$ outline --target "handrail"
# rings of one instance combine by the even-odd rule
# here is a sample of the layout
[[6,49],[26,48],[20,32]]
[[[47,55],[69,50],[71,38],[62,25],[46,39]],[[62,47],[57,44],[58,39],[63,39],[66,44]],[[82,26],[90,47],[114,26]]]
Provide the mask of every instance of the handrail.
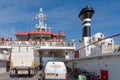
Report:
[[120,34],[114,34],[114,35],[107,37],[98,41],[93,42],[88,45],[83,47],[76,50],[74,51],[77,51],[83,49],[87,47],[95,44],[104,40],[115,37],[120,36]]
[[19,41],[13,40],[15,41],[8,41],[0,42],[0,46],[15,46],[13,45],[20,46],[39,46],[37,45],[42,46],[50,46],[63,47],[75,47],[75,43],[71,42],[57,41],[52,42],[54,41]]

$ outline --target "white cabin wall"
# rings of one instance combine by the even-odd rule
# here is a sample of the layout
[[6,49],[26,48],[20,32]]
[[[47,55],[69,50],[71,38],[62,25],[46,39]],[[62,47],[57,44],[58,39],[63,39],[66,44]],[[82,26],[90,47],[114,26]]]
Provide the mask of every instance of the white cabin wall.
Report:
[[[100,74],[100,70],[108,70],[108,74],[109,80],[120,80],[120,55],[115,55],[117,56],[113,55],[114,56],[107,56],[99,57],[89,58],[85,58],[77,60],[76,60],[73,62],[77,65],[74,67],[89,71],[90,72],[94,72]],[[73,68],[72,69],[73,64],[72,66],[72,61],[70,61],[69,60],[68,65],[72,70]]]
[[89,59],[84,59],[80,60],[76,62],[76,68],[80,68],[80,69],[89,71],[90,72],[94,72],[98,70],[98,61],[99,63],[98,59],[93,59],[95,60]]
[[[103,69],[101,68],[108,70],[109,76],[108,74],[109,80],[120,80],[120,68],[119,70],[120,66],[120,55],[116,56],[114,56],[106,58],[101,59],[101,67],[99,68]],[[107,64],[107,67],[104,66]]]

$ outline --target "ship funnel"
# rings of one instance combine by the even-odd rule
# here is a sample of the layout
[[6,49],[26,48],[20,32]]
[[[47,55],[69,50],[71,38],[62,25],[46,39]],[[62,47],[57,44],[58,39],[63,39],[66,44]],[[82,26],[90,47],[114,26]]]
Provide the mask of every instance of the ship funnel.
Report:
[[88,6],[84,7],[86,8],[83,8],[79,14],[79,18],[81,19],[82,23],[82,38],[85,37],[90,37],[91,35],[91,28],[90,30],[91,22],[91,18],[94,13],[94,11],[92,7]]

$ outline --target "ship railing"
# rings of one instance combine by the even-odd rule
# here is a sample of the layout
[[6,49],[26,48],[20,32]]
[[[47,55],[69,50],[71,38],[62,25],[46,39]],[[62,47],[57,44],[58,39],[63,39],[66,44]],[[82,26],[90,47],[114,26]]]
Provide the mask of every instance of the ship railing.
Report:
[[[80,48],[74,51],[78,51],[80,53],[78,54],[85,53],[83,54],[87,53],[85,51],[85,49],[87,49],[91,46],[92,46],[96,47],[94,46],[99,47],[99,50],[100,48],[102,53],[107,53],[120,52],[120,34],[116,34],[111,36],[110,36],[97,41],[90,43],[87,45]],[[105,45],[107,44],[101,42],[104,41],[108,39],[110,39],[111,38],[115,38],[113,39],[117,41],[117,43],[111,44]],[[93,49],[89,49],[92,50],[89,52],[92,52]],[[102,43],[99,45],[97,44]],[[98,52],[97,51],[97,53],[98,53]],[[78,56],[78,58],[79,58],[79,57]]]
[[11,46],[13,42],[14,41],[3,41],[5,42],[0,41],[0,46]]
[[1,42],[0,45],[1,46],[45,46],[58,47],[75,47],[75,43],[71,42],[63,42],[65,41],[61,42],[54,42],[46,41],[42,42],[41,40],[41,42],[37,41],[3,41],[5,42]]
[[74,47],[76,45],[74,43],[68,42],[41,42],[36,45],[44,46],[48,46],[55,47],[53,46],[58,47]]

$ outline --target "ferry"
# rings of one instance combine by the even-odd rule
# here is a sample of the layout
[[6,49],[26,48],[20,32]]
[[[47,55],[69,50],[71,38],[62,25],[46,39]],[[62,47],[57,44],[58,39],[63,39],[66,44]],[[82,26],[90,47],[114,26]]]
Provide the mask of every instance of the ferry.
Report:
[[[120,71],[119,69],[120,65],[120,45],[115,42],[114,38],[117,38],[118,43],[119,43],[119,39],[120,33],[117,33],[108,37],[104,37],[106,36],[101,32],[97,33],[92,36],[91,35],[91,19],[93,15],[95,12],[93,8],[89,6],[87,6],[81,10],[79,16],[82,22],[82,39],[78,42],[80,42],[80,46],[76,50],[75,44],[75,40],[73,40],[73,39],[69,42],[66,41],[66,35],[62,32],[57,33],[50,30],[52,29],[46,26],[45,22],[46,18],[46,14],[43,13],[43,9],[41,7],[39,13],[39,14],[32,19],[39,20],[39,22],[36,26],[36,30],[32,30],[28,32],[24,32],[20,31],[16,32],[16,40],[12,40],[11,38],[6,40],[4,38],[0,38],[0,63],[1,63],[0,67],[0,71],[2,72],[9,71],[10,69],[10,74],[11,76],[20,75],[35,75],[40,68],[45,65],[46,62],[50,60],[63,60],[66,64],[67,68],[71,68],[72,73],[71,74],[75,75],[75,69],[79,69],[81,73],[77,76],[78,80],[80,76],[81,76],[83,76],[87,78],[84,80],[88,80],[88,72],[90,78],[93,74],[100,77],[100,79],[94,79],[95,80],[120,80],[120,75],[119,77]],[[94,80],[93,79],[89,79],[92,80]]]
[[[45,25],[46,16],[47,15],[43,13],[43,9],[41,7],[38,14],[32,19],[37,20],[38,20],[38,24],[35,25],[36,30],[32,30],[28,32],[18,31],[15,33],[16,37],[16,40],[11,40],[13,39],[8,40],[1,38],[2,39],[1,42],[0,49],[2,52],[0,55],[0,61],[2,65],[0,65],[1,66],[0,69],[1,71],[4,67],[4,71],[2,72],[6,72],[6,70],[10,71],[10,76],[13,77],[19,75],[35,75],[40,68],[41,70],[43,65],[44,66],[47,61],[52,60],[64,60],[69,57],[65,55],[69,52],[74,52],[75,48],[75,44],[74,39],[71,38],[71,42],[70,40],[68,41],[67,42],[65,33],[61,32],[53,32],[49,26],[48,28],[46,23]],[[7,53],[6,54],[2,53],[5,52],[5,49]],[[6,65],[7,63],[7,67]]]

